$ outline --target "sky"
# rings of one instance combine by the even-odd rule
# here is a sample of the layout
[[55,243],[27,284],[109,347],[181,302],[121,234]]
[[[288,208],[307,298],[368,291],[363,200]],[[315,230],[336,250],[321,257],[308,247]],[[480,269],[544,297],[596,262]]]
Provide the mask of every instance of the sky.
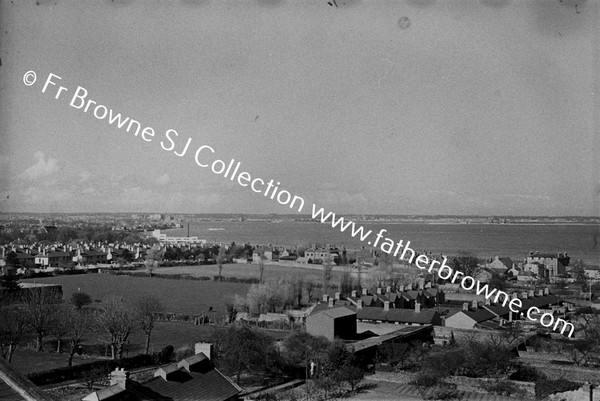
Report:
[[[562,215],[597,216],[600,211],[600,100],[600,1],[566,0],[408,0],[404,1],[180,0],[60,0],[2,1],[0,7],[0,212],[293,213],[293,209],[196,164],[194,154],[201,145],[210,146],[216,153],[202,150],[202,162],[235,159],[250,176],[281,183],[280,188],[306,201],[303,213],[310,213],[311,204],[349,214]],[[140,137],[94,116],[94,105],[86,112],[70,104],[80,86],[94,102],[154,129],[155,137]],[[168,129],[177,130],[174,151],[163,150]],[[24,74],[34,70],[37,78],[31,86],[24,84]],[[180,157],[174,154],[191,138],[188,152]],[[50,73],[58,77],[42,92]],[[60,85],[67,89],[56,97]]]

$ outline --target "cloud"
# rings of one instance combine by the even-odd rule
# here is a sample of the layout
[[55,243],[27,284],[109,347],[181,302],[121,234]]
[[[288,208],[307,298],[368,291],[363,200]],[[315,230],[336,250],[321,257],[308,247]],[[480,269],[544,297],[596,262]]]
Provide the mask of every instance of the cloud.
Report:
[[36,163],[28,168],[23,172],[23,177],[30,180],[36,180],[42,177],[48,176],[57,171],[58,171],[57,160],[49,157],[47,159],[43,152],[38,151],[34,154],[34,158],[36,161]]
[[155,183],[162,186],[167,184],[170,180],[169,174],[166,173],[156,178]]

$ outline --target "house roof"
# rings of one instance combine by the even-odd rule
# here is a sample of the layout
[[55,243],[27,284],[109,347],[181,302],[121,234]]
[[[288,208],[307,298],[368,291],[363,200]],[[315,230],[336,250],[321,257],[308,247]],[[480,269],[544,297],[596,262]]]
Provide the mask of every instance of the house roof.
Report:
[[[88,395],[84,400],[134,401],[139,400],[187,400],[220,401],[228,400],[240,393],[243,390],[212,365],[210,361],[202,352],[183,360],[178,363],[172,363],[156,371],[155,377],[144,383],[139,383],[128,379],[125,385],[116,384]],[[160,371],[168,373],[167,380],[160,375]]]
[[404,309],[394,308],[384,312],[384,308],[370,307],[366,307],[357,310],[357,318],[363,320],[376,320],[392,322],[405,323],[431,324],[438,314],[435,310],[424,310],[420,312],[416,312],[411,309]]
[[240,393],[242,389],[215,368],[203,371],[188,371],[181,367],[177,372],[178,376],[173,380],[165,380],[161,377],[156,377],[143,384],[143,387],[150,390],[155,393],[158,399],[173,400],[191,400],[214,401],[224,401]]
[[[354,311],[345,306],[340,306],[336,307],[335,307],[317,310],[316,313],[313,308],[313,313],[311,313],[311,317],[317,314],[323,314],[334,319],[348,316],[357,315]],[[325,304],[318,304],[321,305],[327,305]]]
[[514,263],[511,258],[505,257],[500,257],[499,260],[506,266],[510,269],[514,264]]
[[497,316],[493,313],[485,309],[478,309],[474,310],[467,310],[469,311],[462,310],[456,313],[451,316],[450,317],[454,316],[460,313],[462,313],[472,319],[476,322],[478,323],[490,320],[496,317]]

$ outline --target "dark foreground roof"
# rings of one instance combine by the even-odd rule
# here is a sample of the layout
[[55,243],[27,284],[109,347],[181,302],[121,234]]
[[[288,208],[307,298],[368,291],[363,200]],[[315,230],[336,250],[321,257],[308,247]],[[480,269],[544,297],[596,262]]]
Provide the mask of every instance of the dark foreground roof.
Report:
[[51,399],[30,381],[16,372],[6,363],[0,359],[0,401],[19,401],[23,400],[40,401],[48,400]]

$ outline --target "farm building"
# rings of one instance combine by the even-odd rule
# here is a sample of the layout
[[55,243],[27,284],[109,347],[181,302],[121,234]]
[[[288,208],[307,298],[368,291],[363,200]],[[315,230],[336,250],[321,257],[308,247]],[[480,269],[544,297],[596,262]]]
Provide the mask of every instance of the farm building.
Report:
[[306,331],[315,336],[323,336],[330,340],[337,338],[346,339],[355,339],[357,330],[357,313],[345,306],[329,307],[324,309],[314,310],[306,319]]

